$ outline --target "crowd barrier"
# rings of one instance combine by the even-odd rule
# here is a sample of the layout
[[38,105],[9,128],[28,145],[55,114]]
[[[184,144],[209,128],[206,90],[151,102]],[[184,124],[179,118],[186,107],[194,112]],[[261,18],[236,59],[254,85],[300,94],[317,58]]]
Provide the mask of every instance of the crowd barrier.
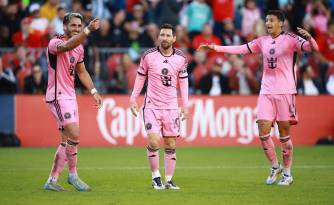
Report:
[[[256,120],[256,96],[222,96],[216,97],[200,96],[190,97],[190,113],[188,120],[181,122],[181,135],[178,140],[177,144],[182,147],[191,146],[253,146],[259,144]],[[102,108],[98,110],[94,108],[94,99],[90,96],[77,96],[80,118],[80,145],[86,147],[142,146],[146,145],[146,136],[143,124],[142,115],[137,118],[133,117],[128,106],[128,96],[116,95],[105,95]],[[15,130],[20,139],[23,147],[45,147],[54,146],[59,143],[59,135],[55,119],[49,112],[43,96],[36,96],[16,95],[15,100]],[[315,144],[318,139],[324,136],[334,136],[334,96],[315,96],[317,97],[297,96],[297,111],[299,114],[299,121],[298,125],[292,127],[291,135],[295,145],[310,145]],[[272,130],[272,134],[277,142],[278,134],[276,125]],[[142,102],[142,98],[138,100]]]

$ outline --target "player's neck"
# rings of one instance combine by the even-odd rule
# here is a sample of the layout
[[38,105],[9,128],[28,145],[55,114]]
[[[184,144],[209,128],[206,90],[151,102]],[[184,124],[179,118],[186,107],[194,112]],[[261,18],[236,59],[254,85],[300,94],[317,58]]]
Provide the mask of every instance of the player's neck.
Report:
[[160,46],[159,45],[159,50],[162,55],[167,56],[171,56],[173,53],[173,47],[172,46],[167,49],[165,49]]
[[282,30],[278,30],[277,32],[271,34],[271,36],[274,40],[276,38],[284,32]]

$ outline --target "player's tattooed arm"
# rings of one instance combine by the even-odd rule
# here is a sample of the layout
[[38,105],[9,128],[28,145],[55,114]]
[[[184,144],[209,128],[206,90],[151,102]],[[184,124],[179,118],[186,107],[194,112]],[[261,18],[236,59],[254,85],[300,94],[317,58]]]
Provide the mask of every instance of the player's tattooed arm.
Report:
[[73,36],[68,40],[61,43],[57,46],[57,51],[58,53],[65,52],[71,50],[79,45],[84,42],[87,37],[88,37],[90,33],[100,28],[100,20],[97,18],[96,18],[90,22],[88,26],[83,29],[79,34]]
[[306,30],[299,27],[297,27],[297,29],[298,33],[302,35],[310,44],[312,50],[315,51],[319,51],[319,48],[316,42],[309,32],[306,31]]
[[96,103],[95,106],[96,108],[100,108],[102,105],[102,98],[99,94],[97,90],[96,90],[92,80],[90,76],[85,67],[84,63],[80,63],[78,64],[77,65],[77,73],[79,78],[82,83],[91,93]]

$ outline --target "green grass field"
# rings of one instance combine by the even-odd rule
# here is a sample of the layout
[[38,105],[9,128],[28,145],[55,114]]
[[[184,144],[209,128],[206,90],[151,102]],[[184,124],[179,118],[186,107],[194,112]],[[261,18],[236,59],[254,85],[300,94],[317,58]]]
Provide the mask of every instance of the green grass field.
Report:
[[147,205],[180,204],[184,205],[247,204],[334,204],[334,146],[330,147],[295,147],[293,174],[295,180],[293,185],[289,187],[282,187],[275,185],[269,186],[264,183],[266,177],[269,172],[269,168],[261,149],[257,147],[181,148],[177,149],[178,159],[174,180],[181,190],[168,190],[156,191],[151,188],[151,181],[146,159],[144,148],[81,148],[79,154],[79,174],[94,190],[89,193],[79,193],[66,183],[67,170],[60,179],[60,183],[69,191],[60,193],[44,191],[42,187],[47,178],[55,149],[20,148],[14,149],[0,148],[0,205],[12,205],[19,204],[26,205],[67,204],[72,205],[76,204],[85,205],[105,204],[109,205],[120,204],[140,204]]

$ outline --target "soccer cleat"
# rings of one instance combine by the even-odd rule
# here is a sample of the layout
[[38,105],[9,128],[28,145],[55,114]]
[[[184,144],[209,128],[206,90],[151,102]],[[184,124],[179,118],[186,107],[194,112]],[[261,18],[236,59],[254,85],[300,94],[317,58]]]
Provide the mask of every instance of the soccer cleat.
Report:
[[181,188],[179,187],[173,183],[172,179],[171,181],[167,181],[165,185],[165,188],[168,189],[178,190]]
[[69,176],[68,179],[68,183],[74,186],[78,191],[83,192],[87,192],[91,191],[91,188],[76,175],[77,176]]
[[275,183],[276,181],[276,180],[282,171],[282,168],[280,164],[279,165],[277,168],[273,167],[271,167],[270,174],[267,178],[266,183],[267,185],[271,185]]
[[287,186],[288,186],[293,183],[293,177],[290,175],[283,174],[279,182],[278,181],[278,185]]
[[165,187],[162,183],[161,181],[161,177],[157,177],[153,179],[152,180],[152,184],[153,188],[157,190],[161,190],[165,189]]
[[61,192],[61,191],[65,191],[65,189],[60,185],[55,182],[46,182],[44,186],[44,189],[47,190]]

